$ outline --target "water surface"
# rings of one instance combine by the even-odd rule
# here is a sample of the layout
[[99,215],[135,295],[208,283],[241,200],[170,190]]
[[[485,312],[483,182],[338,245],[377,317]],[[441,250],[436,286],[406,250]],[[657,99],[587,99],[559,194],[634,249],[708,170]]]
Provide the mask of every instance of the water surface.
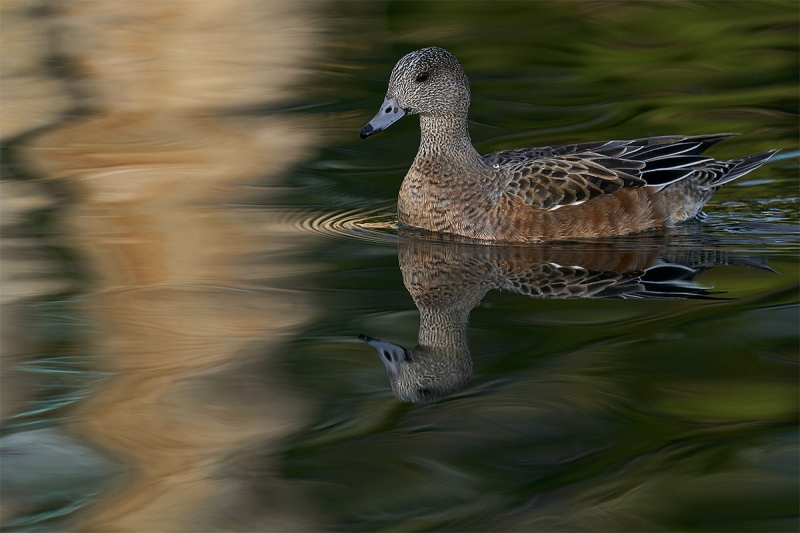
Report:
[[[73,3],[3,6],[3,194],[2,521],[9,531],[610,530],[790,530],[798,529],[798,105],[798,15],[795,2],[336,2],[291,3],[239,0],[218,4],[162,2],[158,5]],[[415,153],[419,132],[414,116],[363,142],[357,132],[379,107],[392,66],[404,53],[428,45],[444,46],[458,57],[472,81],[471,133],[478,151],[667,134],[742,133],[712,149],[718,159],[781,148],[770,163],[721,190],[708,205],[706,219],[673,230],[604,241],[493,247],[398,231],[394,207],[400,182]],[[429,368],[391,381],[377,351],[358,339],[360,333],[402,347]]]

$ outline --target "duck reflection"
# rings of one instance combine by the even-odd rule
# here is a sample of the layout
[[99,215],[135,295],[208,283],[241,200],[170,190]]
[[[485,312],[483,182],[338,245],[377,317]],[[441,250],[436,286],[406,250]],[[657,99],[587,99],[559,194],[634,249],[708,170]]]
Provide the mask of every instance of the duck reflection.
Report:
[[608,299],[703,299],[715,297],[712,292],[694,281],[701,271],[717,265],[735,264],[765,268],[758,260],[730,257],[727,253],[686,243],[622,243],[556,244],[531,247],[502,247],[406,238],[399,244],[399,261],[404,283],[420,312],[420,325],[417,345],[411,348],[362,335],[358,337],[377,350],[386,368],[393,392],[402,402],[427,403],[444,398],[464,388],[471,376],[473,367],[468,340],[469,314],[490,290],[508,291],[536,298],[571,299],[585,298]]

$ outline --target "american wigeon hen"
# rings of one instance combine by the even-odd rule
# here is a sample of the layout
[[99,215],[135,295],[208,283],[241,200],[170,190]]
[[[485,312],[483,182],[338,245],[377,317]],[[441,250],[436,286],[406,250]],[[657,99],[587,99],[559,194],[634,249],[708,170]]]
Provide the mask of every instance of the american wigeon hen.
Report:
[[618,236],[679,223],[697,216],[706,202],[723,185],[755,169],[769,159],[776,150],[721,162],[700,154],[709,147],[732,134],[655,137],[622,141],[603,141],[571,145],[507,150],[481,156],[472,146],[467,123],[470,92],[468,79],[456,58],[443,48],[429,47],[407,54],[393,67],[385,100],[379,112],[361,131],[362,139],[382,131],[406,114],[420,114],[421,138],[419,151],[399,190],[398,213],[400,224],[435,232],[454,234],[485,241],[526,242]]

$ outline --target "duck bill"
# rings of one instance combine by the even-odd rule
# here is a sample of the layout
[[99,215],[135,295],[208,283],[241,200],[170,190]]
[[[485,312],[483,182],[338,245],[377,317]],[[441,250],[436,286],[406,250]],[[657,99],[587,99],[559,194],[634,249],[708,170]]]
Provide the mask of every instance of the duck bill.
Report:
[[359,334],[359,339],[365,342],[377,350],[389,376],[397,376],[400,370],[401,363],[408,361],[408,354],[405,348],[399,345],[389,342],[369,337],[363,334]]
[[387,128],[406,114],[405,110],[401,108],[396,99],[387,97],[384,101],[379,111],[372,120],[363,127],[360,132],[361,139],[364,139]]

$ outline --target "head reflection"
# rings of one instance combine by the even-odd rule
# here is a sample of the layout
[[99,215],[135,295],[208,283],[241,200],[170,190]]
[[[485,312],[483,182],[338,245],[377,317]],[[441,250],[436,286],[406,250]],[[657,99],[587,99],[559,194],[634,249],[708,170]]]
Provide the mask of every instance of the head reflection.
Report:
[[729,264],[763,267],[763,261],[739,257],[734,258],[716,250],[661,240],[632,246],[615,246],[608,243],[542,245],[523,247],[489,246],[406,238],[399,244],[399,260],[404,282],[420,313],[420,325],[417,345],[411,348],[362,335],[358,337],[376,349],[386,369],[393,392],[399,400],[412,403],[429,403],[442,399],[463,389],[471,378],[473,366],[468,341],[469,314],[490,289],[514,292],[530,297],[554,299],[705,299],[714,297],[711,291],[693,281],[699,272],[716,265]]
[[359,338],[376,348],[386,369],[393,392],[399,400],[412,403],[429,403],[459,391],[466,385],[472,375],[472,363],[465,333],[462,339],[449,345],[432,346],[419,344],[412,348],[407,349],[397,344],[372,338],[362,334]]

